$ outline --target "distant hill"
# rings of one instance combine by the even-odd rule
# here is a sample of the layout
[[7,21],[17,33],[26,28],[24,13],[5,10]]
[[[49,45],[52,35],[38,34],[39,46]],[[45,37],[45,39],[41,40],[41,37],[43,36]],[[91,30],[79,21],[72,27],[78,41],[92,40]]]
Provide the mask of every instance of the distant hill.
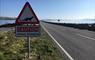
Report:
[[0,17],[0,20],[15,20],[17,18],[15,17]]

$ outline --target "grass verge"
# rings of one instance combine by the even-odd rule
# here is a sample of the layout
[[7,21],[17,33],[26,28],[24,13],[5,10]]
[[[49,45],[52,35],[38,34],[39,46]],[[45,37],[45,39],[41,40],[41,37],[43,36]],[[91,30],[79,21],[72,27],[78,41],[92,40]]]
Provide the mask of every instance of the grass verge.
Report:
[[[27,50],[28,45],[27,42],[26,37],[16,37],[15,35],[15,31],[0,31],[0,60],[22,60],[27,58],[27,54],[28,48]],[[42,36],[36,37],[30,37],[31,41],[31,54],[30,52],[31,56],[31,60],[64,60],[63,57],[60,52],[54,44],[52,40],[44,30],[42,28],[41,35]]]

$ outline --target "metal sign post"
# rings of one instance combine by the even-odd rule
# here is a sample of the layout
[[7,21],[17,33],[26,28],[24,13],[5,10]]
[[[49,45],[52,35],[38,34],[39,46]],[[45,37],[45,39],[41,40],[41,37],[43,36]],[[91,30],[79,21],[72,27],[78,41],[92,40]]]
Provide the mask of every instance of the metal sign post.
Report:
[[30,60],[30,37],[28,35],[27,39],[28,43],[28,57]]
[[[28,59],[30,59],[30,38],[31,37],[27,36],[28,46]],[[28,24],[27,25],[28,27]],[[27,32],[27,34],[28,34],[28,33]]]

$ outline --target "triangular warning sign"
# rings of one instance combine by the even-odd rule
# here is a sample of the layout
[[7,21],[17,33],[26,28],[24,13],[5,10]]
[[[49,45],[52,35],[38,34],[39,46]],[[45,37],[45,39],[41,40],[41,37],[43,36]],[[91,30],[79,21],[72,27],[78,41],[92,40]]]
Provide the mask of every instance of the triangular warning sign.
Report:
[[39,21],[32,8],[29,3],[30,2],[26,2],[26,4],[24,6],[17,19],[16,18],[16,23],[19,24],[33,24],[37,23],[38,25]]

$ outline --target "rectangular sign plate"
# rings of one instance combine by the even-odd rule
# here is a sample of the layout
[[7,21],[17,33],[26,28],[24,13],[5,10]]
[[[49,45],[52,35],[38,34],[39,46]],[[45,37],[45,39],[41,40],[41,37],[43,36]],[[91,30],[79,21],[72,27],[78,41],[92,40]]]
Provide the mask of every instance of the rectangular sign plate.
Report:
[[33,27],[29,26],[16,26],[16,36],[26,36],[24,37],[32,36],[36,36],[40,35],[40,27],[38,26],[31,26]]

